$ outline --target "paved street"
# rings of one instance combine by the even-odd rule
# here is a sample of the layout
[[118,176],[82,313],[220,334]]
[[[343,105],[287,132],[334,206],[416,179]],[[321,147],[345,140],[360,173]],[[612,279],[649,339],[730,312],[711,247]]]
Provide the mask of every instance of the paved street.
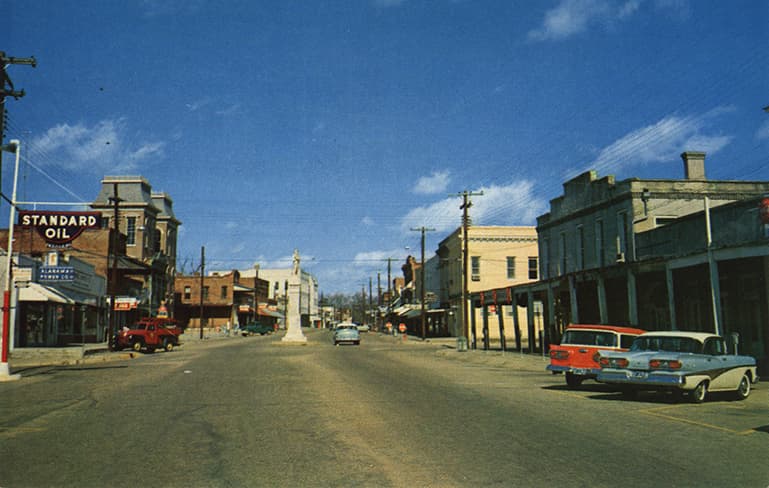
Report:
[[593,381],[574,391],[566,389],[563,378],[544,372],[545,359],[511,353],[472,351],[463,354],[438,343],[407,342],[374,333],[364,334],[362,346],[332,346],[327,331],[306,331],[308,346],[282,346],[279,335],[189,342],[171,353],[144,354],[135,359],[25,369],[21,381],[0,384],[0,487],[183,487],[328,486],[351,487],[670,486],[769,487],[769,388],[761,382],[745,403],[718,397],[699,405],[671,403],[665,396],[645,396],[630,402]]

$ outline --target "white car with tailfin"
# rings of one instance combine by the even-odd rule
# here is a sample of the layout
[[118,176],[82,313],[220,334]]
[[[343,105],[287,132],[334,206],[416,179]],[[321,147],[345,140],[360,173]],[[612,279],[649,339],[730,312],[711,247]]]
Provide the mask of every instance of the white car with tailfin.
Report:
[[599,361],[601,368],[596,381],[619,387],[625,395],[634,396],[639,391],[670,391],[679,397],[686,395],[695,403],[701,403],[709,392],[733,392],[735,397],[741,400],[747,398],[754,383],[758,381],[756,362],[753,357],[728,353],[726,340],[721,336],[704,332],[656,331],[637,336],[628,352],[601,352]]

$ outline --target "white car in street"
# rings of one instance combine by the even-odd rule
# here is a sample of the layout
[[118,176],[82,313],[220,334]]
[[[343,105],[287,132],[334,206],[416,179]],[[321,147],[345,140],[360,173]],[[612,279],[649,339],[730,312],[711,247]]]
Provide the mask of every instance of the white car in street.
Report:
[[695,403],[701,403],[709,392],[734,392],[735,397],[741,400],[748,397],[753,383],[758,381],[756,362],[753,357],[728,353],[726,340],[722,337],[711,333],[674,331],[646,332],[636,338],[627,352],[601,352],[599,361],[601,368],[596,381],[619,386],[624,394],[631,396],[642,390],[661,391],[670,391],[679,396],[687,395]]

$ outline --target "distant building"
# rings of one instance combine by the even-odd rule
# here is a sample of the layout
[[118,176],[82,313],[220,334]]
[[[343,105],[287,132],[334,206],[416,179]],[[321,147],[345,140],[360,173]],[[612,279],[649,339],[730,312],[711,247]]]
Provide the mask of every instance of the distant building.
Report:
[[[298,312],[301,318],[301,326],[306,327],[321,327],[321,315],[319,305],[319,289],[317,279],[311,274],[303,270],[299,270],[299,289],[291,292],[296,294]],[[276,302],[279,312],[284,313],[287,284],[291,283],[293,270],[289,268],[265,269],[259,268],[258,273],[259,278],[268,281],[268,297]],[[240,270],[241,278],[252,278],[258,271],[254,268]]]
[[175,318],[186,328],[201,328],[201,280],[202,282],[202,299],[203,327],[210,329],[234,328],[257,320],[270,325],[276,322],[277,314],[270,312],[267,301],[268,282],[260,278],[244,277],[239,271],[234,270],[227,272],[213,272],[205,276],[202,281],[199,274],[187,275],[177,275],[175,280],[176,308]]

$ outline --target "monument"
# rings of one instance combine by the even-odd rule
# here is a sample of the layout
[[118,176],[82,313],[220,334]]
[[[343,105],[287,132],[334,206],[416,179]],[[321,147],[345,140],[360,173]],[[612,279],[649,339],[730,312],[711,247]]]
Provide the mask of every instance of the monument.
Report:
[[293,253],[293,267],[288,282],[287,291],[286,322],[287,331],[281,341],[285,343],[290,343],[303,344],[307,342],[307,338],[303,334],[301,328],[301,312],[299,308],[300,303],[301,281],[300,255],[296,248]]

